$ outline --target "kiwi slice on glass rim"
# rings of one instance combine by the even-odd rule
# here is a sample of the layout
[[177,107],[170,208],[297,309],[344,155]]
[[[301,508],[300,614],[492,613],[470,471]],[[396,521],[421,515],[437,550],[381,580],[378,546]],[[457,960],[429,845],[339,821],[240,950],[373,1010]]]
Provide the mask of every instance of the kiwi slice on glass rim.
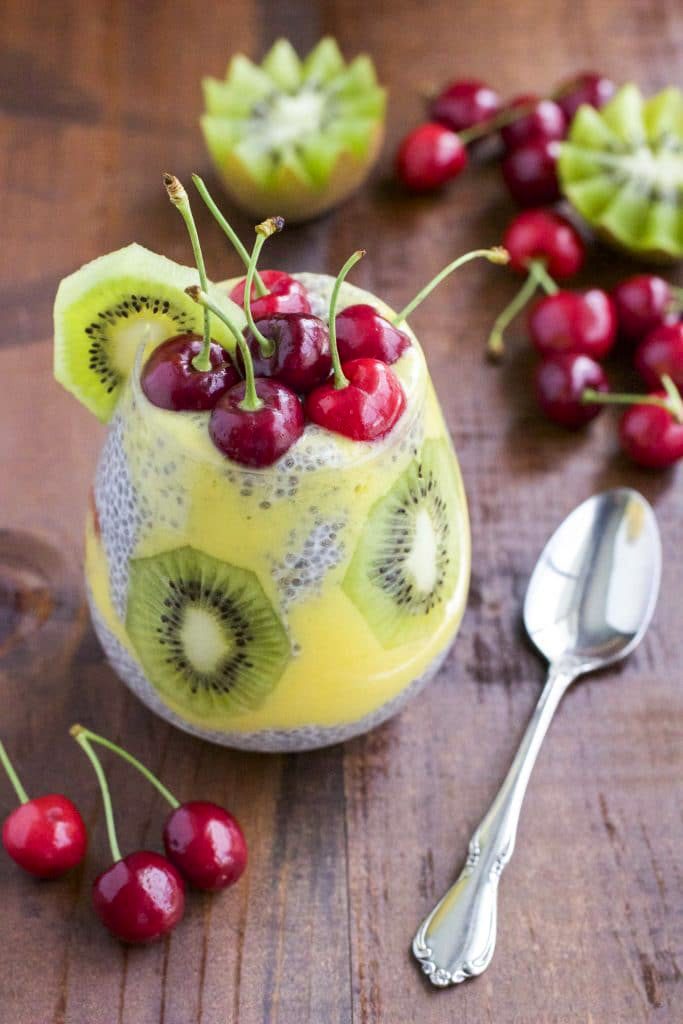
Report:
[[189,545],[154,556],[131,560],[127,614],[127,630],[150,683],[173,709],[213,724],[259,706],[279,681],[291,654],[290,642],[284,629],[254,572],[220,561]]
[[567,141],[561,144],[558,169],[561,188],[571,203],[600,236],[637,256],[665,261],[683,258],[683,93],[677,88],[668,88],[646,100],[636,85],[626,84],[600,111],[588,105],[580,107],[571,124]]
[[411,463],[394,484],[389,492],[373,506],[343,582],[343,589],[364,616],[382,645],[389,648],[413,641],[430,634],[455,590],[461,569],[458,550],[452,539],[452,531],[459,531],[459,486],[447,440],[426,440],[418,458]]
[[378,155],[384,132],[386,91],[378,85],[372,60],[363,54],[346,65],[335,40],[329,37],[322,39],[303,61],[285,38],[277,41],[259,66],[240,53],[231,60],[224,82],[210,77],[203,81],[206,111],[201,121],[206,143],[224,187],[236,204],[260,219],[276,211],[288,220],[301,221],[317,216],[346,198],[364,181]]
[[[146,343],[151,349],[168,338],[187,332],[203,333],[203,311],[185,292],[186,287],[198,284],[197,270],[180,265],[133,242],[124,248],[95,259],[60,282],[54,306],[54,377],[102,421],[109,420],[117,403],[120,392],[133,367],[138,347]],[[232,320],[241,325],[247,323],[243,312],[217,288],[211,286],[211,299],[228,312]],[[214,339],[234,348],[233,336],[216,316],[211,322],[211,334]]]

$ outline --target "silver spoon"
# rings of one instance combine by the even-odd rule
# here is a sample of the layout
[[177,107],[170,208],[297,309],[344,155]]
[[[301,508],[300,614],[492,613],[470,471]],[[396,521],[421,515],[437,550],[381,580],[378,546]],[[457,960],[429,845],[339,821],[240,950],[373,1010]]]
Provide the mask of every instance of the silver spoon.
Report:
[[638,491],[622,488],[594,496],[576,508],[564,521],[546,545],[532,574],[524,605],[524,623],[531,640],[549,662],[548,679],[504,783],[470,841],[467,860],[460,876],[418,929],[411,949],[432,983],[442,988],[481,974],[492,960],[496,938],[498,881],[513,852],[518,822],[527,785],[539,749],[562,697],[574,679],[624,658],[639,644],[651,620],[658,594],[661,569],[661,546],[654,512]]

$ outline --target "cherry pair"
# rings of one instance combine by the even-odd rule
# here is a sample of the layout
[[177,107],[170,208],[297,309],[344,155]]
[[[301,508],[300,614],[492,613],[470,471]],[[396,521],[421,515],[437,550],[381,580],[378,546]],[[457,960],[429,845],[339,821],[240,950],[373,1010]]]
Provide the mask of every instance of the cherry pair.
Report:
[[504,104],[498,94],[484,82],[472,79],[458,80],[449,84],[431,103],[430,121],[411,131],[401,143],[395,160],[398,179],[413,192],[430,192],[459,175],[469,162],[467,146],[485,137],[498,136],[503,143],[505,154],[502,164],[503,178],[513,198],[522,205],[534,206],[555,201],[560,196],[556,168],[559,141],[565,137],[569,123],[583,102],[600,108],[613,94],[616,88],[611,80],[594,72],[584,72],[559,86],[551,98],[545,99],[533,94],[523,94]]
[[[243,833],[236,819],[220,805],[206,801],[192,801],[181,804],[150,770],[125,750],[103,737],[76,724],[70,731],[92,763],[101,789],[113,863],[94,880],[92,898],[94,910],[109,932],[126,943],[144,943],[153,941],[168,933],[178,924],[184,914],[186,881],[198,889],[215,892],[234,884],[243,873],[247,862],[247,848]],[[172,808],[163,828],[163,840],[166,856],[150,850],[139,850],[122,857],[118,844],[110,792],[102,766],[92,744],[97,744],[111,750],[134,767],[152,784]]]

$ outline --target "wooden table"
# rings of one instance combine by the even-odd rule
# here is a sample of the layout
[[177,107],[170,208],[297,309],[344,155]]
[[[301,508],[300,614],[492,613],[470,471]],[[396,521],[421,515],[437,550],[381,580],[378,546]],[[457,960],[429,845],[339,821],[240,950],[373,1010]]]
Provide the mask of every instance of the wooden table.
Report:
[[[10,1024],[434,1024],[455,1021],[471,1024],[629,1024],[683,1020],[683,886],[681,872],[683,499],[682,476],[639,473],[616,454],[615,420],[607,415],[578,437],[545,426],[534,410],[523,329],[512,330],[510,358],[499,371],[484,364],[481,347],[493,316],[514,291],[513,277],[484,265],[473,265],[440,290],[414,315],[461,459],[473,523],[474,567],[470,600],[460,637],[438,678],[398,719],[348,745],[296,756],[256,756],[214,748],[164,725],[131,696],[106,665],[84,611],[80,559],[86,493],[103,432],[51,377],[51,308],[58,280],[84,261],[134,240],[187,262],[187,239],[160,186],[161,171],[209,170],[197,124],[202,74],[221,74],[233,49],[258,55],[280,33],[305,50],[323,33],[334,33],[348,54],[368,48],[391,92],[388,141],[374,182],[339,212],[317,223],[288,231],[273,245],[284,268],[334,271],[357,246],[370,250],[354,279],[399,305],[456,253],[497,241],[513,210],[493,166],[474,166],[440,199],[408,200],[390,182],[396,140],[421,117],[421,92],[455,75],[479,74],[509,93],[548,89],[561,77],[588,64],[653,91],[681,77],[683,10],[677,0],[605,0],[576,8],[556,0],[487,3],[236,0],[223,4],[5,0],[0,31],[0,172],[2,200],[0,386],[1,515],[0,551],[2,733],[32,793],[63,787],[80,803],[93,834],[87,865],[60,883],[35,884],[0,856],[0,1019]],[[532,779],[515,857],[502,883],[500,931],[495,961],[483,978],[448,992],[432,992],[408,955],[413,929],[460,868],[469,835],[499,784],[539,692],[544,668],[522,641],[519,612],[528,577],[544,539],[572,506],[598,489],[622,483],[637,487],[657,506],[666,552],[661,600],[650,635],[623,669],[581,684],[566,700]],[[96,782],[66,731],[78,719],[126,743],[183,797],[202,795],[227,804],[244,821],[252,862],[243,883],[220,898],[192,897],[184,925],[167,941],[148,949],[122,949],[95,923],[89,905],[91,880],[108,860]],[[110,764],[124,846],[157,844],[163,807],[124,765]],[[237,263],[196,203],[207,261],[215,279],[237,272]],[[632,267],[597,247],[582,280],[610,285]],[[0,782],[2,814],[13,806],[9,785]]]

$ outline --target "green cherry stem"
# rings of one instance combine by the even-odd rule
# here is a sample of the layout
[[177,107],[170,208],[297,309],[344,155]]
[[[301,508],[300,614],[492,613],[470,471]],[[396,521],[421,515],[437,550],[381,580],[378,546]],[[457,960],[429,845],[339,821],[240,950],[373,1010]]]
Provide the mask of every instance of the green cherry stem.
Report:
[[502,246],[495,246],[488,249],[475,250],[458,257],[439,272],[431,281],[427,283],[406,307],[393,317],[392,323],[397,326],[407,319],[412,313],[444,279],[457,269],[467,263],[479,258],[483,258],[495,264],[503,265],[508,263],[510,259],[509,253]]
[[584,389],[581,400],[585,404],[638,405],[649,405],[663,408],[679,423],[683,423],[683,400],[679,391],[672,379],[667,375],[662,375],[661,380],[667,397],[648,394],[618,393],[600,392],[593,389]]
[[[202,252],[195,221],[192,213],[188,195],[180,180],[170,173],[164,173],[163,180],[169,199],[182,216],[188,231],[199,276],[201,288],[204,292],[208,291],[208,281]],[[192,361],[192,366],[201,373],[211,370],[210,353],[210,312],[205,307],[204,312],[203,343],[202,348]]]
[[84,737],[87,742],[98,744],[113,752],[132,766],[147,780],[175,810],[179,807],[180,803],[174,796],[149,769],[130,753],[105,737],[79,725],[72,727],[71,732],[79,742],[83,742],[79,737]]
[[267,357],[272,355],[275,349],[275,344],[272,340],[265,337],[258,329],[254,321],[251,309],[251,292],[259,256],[265,241],[273,234],[281,231],[284,226],[284,218],[275,216],[267,219],[256,226],[256,238],[247,270],[244,293],[244,310],[248,325],[252,333],[257,340],[263,356]]
[[365,254],[366,250],[358,250],[351,255],[344,264],[338,274],[333,287],[330,300],[328,324],[330,353],[334,376],[334,389],[344,389],[349,383],[342,369],[336,338],[336,308],[341,285],[352,268]]
[[[242,333],[226,314],[213,303],[207,294],[203,292],[196,285],[186,289],[186,293],[196,302],[208,309],[227,326],[233,335],[241,354],[244,366],[245,384],[245,396],[239,406],[246,411],[256,411],[262,407],[263,403],[256,393],[254,372],[251,354]],[[239,367],[235,359],[235,364],[239,371]],[[234,355],[230,353],[233,360]]]
[[110,791],[102,765],[91,745],[88,738],[88,731],[75,724],[70,730],[71,735],[81,747],[93,766],[100,787],[103,803],[109,844],[114,863],[120,861],[122,856],[117,837]]
[[559,289],[556,283],[548,272],[544,261],[540,259],[533,259],[528,262],[529,272],[535,277],[537,282],[547,295],[553,295],[558,293]]
[[0,740],[0,760],[5,770],[19,800],[21,804],[27,803],[29,798],[12,764],[4,744]]
[[[235,231],[224,216],[210,194],[204,182],[200,176],[193,174],[192,179],[195,186],[205,204],[235,249],[247,269],[250,261],[250,254]],[[268,294],[268,290],[257,271],[255,277],[255,286],[258,297]]]
[[494,322],[487,344],[487,355],[494,361],[500,360],[504,353],[504,333],[509,325],[528,303],[540,286],[548,294],[554,294],[559,290],[545,268],[544,263],[540,260],[530,260],[528,264],[528,274],[523,284],[507,306],[503,309]]
[[490,118],[475,125],[470,128],[462,130],[457,133],[461,141],[466,145],[480,138],[493,134],[506,125],[513,123],[533,112],[533,111],[539,101],[535,100],[523,105],[504,109]]

